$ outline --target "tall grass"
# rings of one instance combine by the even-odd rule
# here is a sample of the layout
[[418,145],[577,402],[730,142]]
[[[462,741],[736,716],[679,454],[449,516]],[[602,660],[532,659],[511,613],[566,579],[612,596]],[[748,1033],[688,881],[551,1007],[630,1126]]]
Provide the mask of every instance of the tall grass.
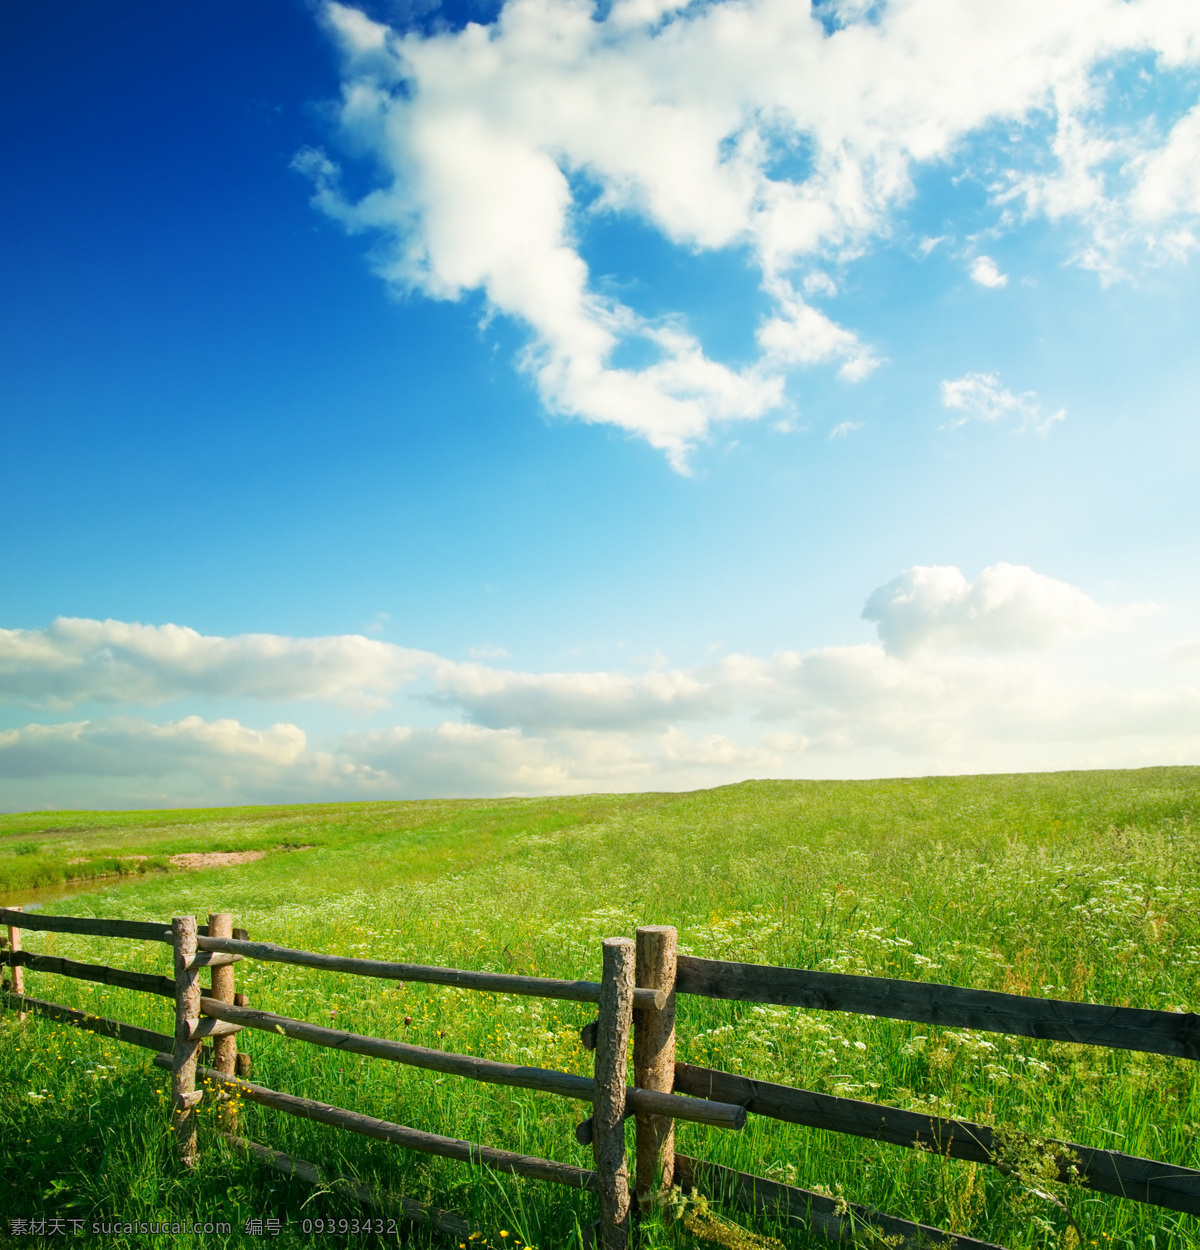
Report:
[[[851,783],[753,783],[695,794],[297,808],[75,817],[0,818],[0,839],[40,840],[43,855],[103,849],[122,853],[312,845],[228,870],[143,878],[70,899],[62,912],[151,919],[231,909],[255,937],[324,951],[544,975],[597,979],[600,939],[650,923],[675,923],[689,953],[1166,1009],[1198,1010],[1200,958],[1200,768]],[[776,1081],[1199,1166],[1200,1088],[1194,1064],[1180,1060],[821,1012],[681,998],[678,1023],[680,1059]],[[200,1169],[188,1177],[172,1162],[164,1077],[140,1053],[33,1018],[18,1026],[11,1012],[0,1018],[0,1142],[7,1215],[40,1210],[145,1220],[160,1212],[231,1219],[237,1245],[245,1218],[301,1219],[355,1214],[345,1199],[303,1188],[230,1153],[212,1139],[209,1107]],[[1078,1226],[1087,1244],[1162,1250],[1200,1246],[1198,1221],[1079,1189],[1055,1194],[1068,1210],[993,1169],[754,1117],[741,1134],[679,1124],[677,1149],[1013,1247],[1071,1247]],[[591,1071],[577,1031],[594,1013],[586,1006],[371,981],[248,961],[236,969],[252,1005],[361,1032],[575,1072]],[[590,1166],[572,1131],[588,1108],[551,1096],[487,1086],[244,1032],[259,1082],[432,1131]],[[249,1137],[477,1219],[490,1245],[577,1246],[577,1225],[594,1219],[591,1197],[415,1154],[242,1104],[241,1119]],[[158,1029],[169,1029],[169,1002],[33,974],[29,992]],[[27,947],[166,973],[167,948],[27,932]],[[809,1234],[730,1212],[738,1222],[795,1248],[828,1244]],[[667,1218],[649,1234],[651,1247],[708,1243]],[[410,1245],[447,1245],[445,1236],[413,1229]]]

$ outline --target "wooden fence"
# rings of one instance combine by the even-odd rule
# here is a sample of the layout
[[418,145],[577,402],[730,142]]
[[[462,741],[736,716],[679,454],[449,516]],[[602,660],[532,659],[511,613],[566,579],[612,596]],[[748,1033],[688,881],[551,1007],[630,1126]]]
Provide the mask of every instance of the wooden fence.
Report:
[[[418,1151],[598,1193],[600,1217],[587,1234],[607,1250],[635,1241],[638,1202],[675,1183],[746,1210],[763,1211],[840,1241],[868,1228],[907,1246],[952,1245],[961,1250],[1003,1250],[992,1245],[674,1152],[673,1126],[677,1119],[738,1131],[753,1114],[1004,1168],[1009,1166],[990,1127],[771,1083],[675,1061],[675,1002],[679,994],[827,1010],[1200,1059],[1200,1016],[1034,998],[941,985],[710,960],[677,954],[675,929],[663,925],[638,928],[637,939],[605,938],[599,982],[557,980],[327,955],[252,941],[227,912],[210,915],[205,927],[189,916],[162,923],[48,916],[0,908],[0,924],[9,926],[4,1003],[22,1013],[33,1011],[155,1052],[155,1063],[172,1073],[172,1118],[181,1160],[190,1167],[197,1157],[198,1075],[224,1100],[243,1100]],[[592,1077],[506,1063],[346,1032],[255,1009],[234,988],[234,965],[244,959],[283,963],[356,975],[597,1004],[597,1018],[580,1032],[595,1059]],[[322,1046],[485,1082],[548,1092],[591,1103],[591,1116],[575,1130],[578,1142],[593,1145],[594,1170],[445,1137],[253,1084],[236,1039],[247,1028]],[[1049,1142],[1060,1175],[1093,1190],[1200,1216],[1200,1171],[1069,1142]],[[172,998],[176,1007],[173,1036],[91,1015],[25,994],[24,970],[68,976]],[[174,951],[174,977],[167,978],[22,950],[22,929],[169,943]],[[354,1182],[237,1136],[233,1107],[227,1107],[225,1138],[283,1172],[348,1188],[359,1201],[381,1202]],[[404,1215],[462,1237],[471,1227],[458,1216],[391,1194]],[[633,1185],[627,1168],[624,1119],[636,1120]],[[199,1049],[210,1040],[212,1065],[198,1066]],[[631,1036],[636,1083],[625,1085]],[[212,975],[207,993],[199,984],[202,971]]]

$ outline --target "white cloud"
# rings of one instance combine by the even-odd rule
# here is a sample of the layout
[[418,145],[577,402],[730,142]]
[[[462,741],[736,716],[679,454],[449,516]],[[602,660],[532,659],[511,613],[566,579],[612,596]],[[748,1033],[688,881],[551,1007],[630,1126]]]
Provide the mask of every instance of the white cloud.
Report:
[[175,624],[154,625],[60,617],[44,630],[0,630],[0,700],[65,709],[91,700],[151,705],[186,695],[264,699],[324,699],[363,707],[377,706],[436,657],[356,635],[298,638],[261,634],[214,638]]
[[119,622],[57,622],[49,630],[2,633],[3,701],[63,706],[82,699],[145,703],[171,696],[370,702],[408,681],[409,713],[439,706],[441,725],[390,724],[382,728],[336,728],[324,714],[320,744],[297,723],[249,726],[231,716],[173,718],[161,724],[125,715],[0,730],[0,807],[123,805],[687,788],[759,776],[858,776],[1183,761],[1200,751],[1200,689],[1167,666],[1155,677],[1116,677],[1133,657],[1159,656],[1170,664],[1194,664],[1200,652],[1193,638],[1166,650],[1118,636],[1145,616],[1145,608],[1103,606],[1076,587],[1014,564],[995,564],[970,581],[955,567],[913,567],[870,594],[862,615],[877,625],[880,643],[782,652],[766,657],[731,652],[693,667],[539,674],[464,663],[363,639],[249,636],[211,639],[178,627],[126,626]]
[[[637,433],[685,469],[688,450],[718,422],[758,418],[782,403],[785,372],[796,366],[833,364],[850,380],[866,376],[877,360],[855,332],[805,302],[798,290],[831,292],[822,265],[847,263],[890,230],[896,210],[912,197],[915,168],[958,160],[968,138],[1001,131],[1010,138],[991,192],[998,206],[1020,202],[1027,214],[1079,218],[1094,235],[1079,259],[1102,270],[1137,218],[1164,246],[1186,251],[1187,215],[1200,211],[1193,156],[1200,124],[1193,112],[1156,140],[1151,92],[1143,125],[1118,130],[1103,118],[1111,65],[1131,56],[1155,57],[1163,74],[1200,62],[1200,9],[1190,0],[1018,0],[999,6],[947,6],[943,0],[896,0],[876,6],[841,5],[832,32],[809,7],[786,0],[722,0],[697,7],[666,0],[623,0],[601,16],[587,0],[508,0],[493,26],[397,34],[343,4],[328,3],[323,13],[345,56],[340,118],[349,146],[373,162],[378,186],[357,200],[342,191],[336,166],[322,153],[303,152],[297,162],[314,179],[316,204],[350,229],[379,232],[386,241],[377,265],[389,282],[444,300],[480,290],[492,309],[519,319],[532,334],[522,361],[550,410]],[[597,292],[579,248],[590,221],[609,213],[635,214],[676,245],[693,250],[747,248],[776,307],[758,329],[759,361],[738,369],[711,359],[680,317],[652,320]],[[613,363],[619,346],[638,341],[658,358],[639,369]],[[804,173],[784,177],[776,159],[802,149],[811,155]],[[971,273],[987,286],[1005,282],[994,262],[980,256]]]
[[976,258],[970,268],[970,276],[975,283],[990,288],[1001,288],[1006,286],[1008,282],[1008,277],[1000,271],[996,261],[989,256],[983,255]]
[[863,423],[849,420],[839,423],[830,430],[829,437],[831,440],[845,438],[851,433],[859,429],[863,428]]
[[1191,639],[1175,643],[1168,648],[1168,657],[1171,663],[1178,667],[1183,667],[1200,664],[1200,639]]
[[[761,725],[739,724],[694,734],[678,723],[604,729],[496,727],[448,722],[433,728],[399,727],[345,735],[327,752],[310,750],[299,727],[284,724],[259,731],[230,720],[205,722],[196,717],[163,725],[125,718],[51,726],[35,725],[0,733],[0,809],[499,795],[696,788],[759,776],[840,777],[1192,762],[1200,748],[1200,687],[1124,688],[1099,680],[1077,681],[1031,659],[921,653],[907,658],[867,644],[780,655],[767,662],[736,656],[708,677],[716,684],[741,677],[743,683],[723,690],[757,709]],[[595,720],[581,699],[579,721]]]
[[1160,222],[1180,213],[1200,214],[1200,104],[1175,123],[1164,146],[1141,155],[1137,163],[1139,174],[1132,205],[1139,216],[1150,222]]
[[294,724],[277,724],[262,731],[248,728],[231,719],[206,721],[196,715],[161,725],[129,717],[51,725],[31,725],[0,733],[0,778],[25,778],[59,774],[114,776],[160,776],[200,770],[205,773],[214,762],[218,769],[233,769],[244,776],[265,770],[271,774],[292,768],[306,753],[306,734]]
[[1022,566],[1001,563],[984,569],[973,583],[969,583],[958,568],[950,566],[916,566],[871,593],[863,610],[863,618],[876,623],[880,638],[888,652],[905,656],[931,648],[975,647],[991,652],[1049,647],[1075,637],[1089,636],[1120,624],[1121,614],[1105,609],[1078,589]]
[[1062,408],[1048,415],[1043,413],[1037,395],[1031,391],[1015,394],[1002,386],[997,374],[968,373],[961,378],[940,383],[943,407],[962,414],[950,423],[954,429],[973,420],[989,423],[1014,422],[1019,433],[1031,428],[1045,436],[1054,424],[1065,419],[1066,411]]
[[722,773],[778,763],[778,757],[760,748],[742,746],[720,733],[693,738],[676,727],[651,735],[575,732],[549,736],[449,722],[430,729],[403,727],[346,735],[331,753],[307,750],[304,733],[294,725],[278,725],[260,732],[230,720],[211,722],[192,717],[163,725],[129,717],[0,731],[0,809],[229,802],[563,793],[644,788],[667,779],[679,789],[702,785],[720,768]]
[[874,646],[825,648],[792,658],[791,674],[780,672],[779,679],[795,702],[780,701],[776,719],[790,721],[798,732],[802,756],[839,759],[859,776],[867,771],[853,764],[869,758],[891,758],[890,771],[996,771],[1004,758],[1023,768],[1037,768],[1048,758],[1078,765],[1097,756],[1129,766],[1155,745],[1179,758],[1200,748],[1200,690],[1194,687],[1122,688],[1097,677],[1084,681],[1066,679],[1056,667],[1031,657],[970,656],[929,651],[905,657]]
[[625,729],[644,728],[674,719],[706,719],[726,709],[720,692],[689,673],[676,670],[648,672],[635,677],[613,672],[531,674],[492,669],[479,665],[444,664],[434,676],[441,701],[459,707],[477,723],[494,728],[516,726],[537,733],[555,729]]

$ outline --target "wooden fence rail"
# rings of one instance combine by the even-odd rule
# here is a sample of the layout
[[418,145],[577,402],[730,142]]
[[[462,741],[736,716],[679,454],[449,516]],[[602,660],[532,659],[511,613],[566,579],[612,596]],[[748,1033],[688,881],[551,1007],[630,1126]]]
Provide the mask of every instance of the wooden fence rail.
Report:
[[[276,962],[353,975],[412,982],[444,985],[478,991],[530,996],[556,1000],[600,1003],[602,984],[597,983],[484,972],[338,956],[281,947],[270,943],[229,940],[200,935],[198,939],[199,950],[235,954],[261,961]],[[644,989],[634,991],[634,1006],[643,1009],[662,1009],[667,999],[667,991]]]
[[[679,1092],[739,1104],[752,1114],[908,1147],[917,1146],[948,1157],[1004,1167],[1003,1145],[990,1127],[955,1118],[944,1118],[757,1080],[677,1062],[674,1087]],[[1153,1205],[1200,1215],[1200,1171],[1068,1142],[1047,1141],[1055,1151],[1061,1181],[1069,1180],[1072,1168],[1084,1187]]]
[[929,983],[712,960],[680,955],[675,992],[720,999],[778,1004],[883,1017],[935,1025],[973,1029],[1034,1038],[1200,1059],[1200,1015],[1036,998]]
[[364,1205],[383,1212],[397,1214],[407,1221],[429,1225],[456,1238],[460,1244],[472,1240],[471,1234],[483,1231],[457,1215],[394,1193],[373,1190],[359,1182],[283,1152],[249,1141],[234,1134],[223,1132],[220,1136],[230,1145],[252,1156],[285,1175],[296,1176],[313,1186],[322,1186],[348,1195],[360,1206]]
[[[312,1024],[269,1012],[233,1007],[202,997],[199,1006],[205,1016],[349,1053],[354,1053],[493,1084],[532,1089],[590,1102],[595,1098],[595,1079],[548,1069],[518,1065],[378,1038]],[[665,1116],[722,1128],[739,1129],[746,1123],[745,1107],[635,1087],[625,1087],[626,1112]]]
[[170,943],[171,939],[170,924],[97,918],[52,916],[10,908],[0,908],[0,924],[36,931],[63,932],[87,936],[99,936]]
[[158,1052],[173,1045],[173,1036],[136,1026],[89,1014],[69,1007],[5,990],[0,993],[0,1001],[17,1011],[31,1011],[56,1021],[74,1026],[97,1035]]
[[[174,939],[170,923],[120,920],[85,917],[63,917],[23,911],[19,908],[0,908],[0,924],[31,930],[69,933],[86,936],[96,936],[160,942],[170,945]],[[198,925],[197,936],[209,936],[209,925]]]
[[[596,1189],[596,1173],[551,1160],[540,1159],[459,1140],[392,1123],[309,1099],[269,1089],[238,1078],[232,1078],[206,1067],[198,1067],[197,1075],[241,1099],[276,1109],[297,1117],[343,1129],[426,1153],[486,1166],[495,1170],[558,1183],[581,1189]],[[153,1060],[157,1066],[170,1070],[173,1056],[161,1053]]]
[[790,1224],[816,1232],[835,1242],[878,1245],[879,1239],[863,1236],[869,1230],[888,1238],[899,1238],[899,1246],[922,1250],[932,1246],[946,1246],[948,1250],[1005,1250],[1002,1246],[958,1234],[952,1235],[933,1227],[897,1218],[863,1205],[849,1203],[820,1193],[740,1172],[727,1167],[677,1154],[675,1158],[675,1173],[688,1188],[703,1184],[706,1193],[746,1210],[770,1213]]
[[[844,1012],[1200,1059],[1200,1016],[1035,998],[935,984],[703,959],[677,953],[676,932],[666,925],[639,928],[636,939],[604,939],[600,982],[570,981],[339,956],[250,941],[228,913],[214,913],[202,927],[191,917],[176,917],[171,924],[38,915],[0,907],[0,923],[9,926],[9,949],[3,961],[12,972],[0,1000],[20,1013],[30,1011],[156,1052],[154,1062],[172,1073],[172,1116],[181,1159],[191,1165],[197,1155],[197,1075],[224,1101],[224,1136],[272,1166],[300,1176],[324,1176],[316,1166],[238,1137],[232,1115],[238,1099],[419,1151],[598,1193],[601,1217],[591,1233],[605,1250],[622,1250],[636,1234],[638,1201],[671,1184],[703,1184],[714,1197],[844,1241],[866,1224],[903,1246],[953,1243],[962,1250],[997,1250],[1001,1248],[676,1153],[672,1129],[677,1119],[736,1131],[752,1114],[1009,1169],[1004,1135],[985,1125],[822,1094],[675,1061],[675,1002],[679,994]],[[584,1044],[595,1051],[593,1077],[501,1062],[347,1032],[252,1008],[234,986],[235,965],[244,959],[277,962],[352,975],[597,1004],[598,1018],[581,1030]],[[445,1137],[249,1083],[248,1057],[237,1052],[236,1035],[246,1029],[489,1083],[541,1091],[591,1103],[592,1114],[576,1130],[577,1141],[593,1145],[594,1171]],[[1177,1211],[1200,1214],[1200,1171],[1073,1143],[1053,1141],[1061,1179],[1074,1177],[1091,1189]],[[176,1006],[173,1036],[111,1020],[23,994],[22,971],[62,975],[171,998]],[[174,977],[157,976],[24,951],[21,929],[169,943],[173,947]],[[457,1233],[468,1226],[458,1217],[391,1195],[408,1216]],[[636,1116],[636,1167],[632,1183],[625,1156],[624,1119]],[[213,1066],[198,1064],[204,1041],[213,1043]],[[625,1085],[631,1040],[636,1084]],[[212,976],[207,991],[198,981],[202,971]]]
[[33,971],[41,971],[94,982],[114,987],[154,994],[175,999],[175,984],[172,978],[150,974],[138,973],[102,965],[87,964],[60,957],[37,955],[25,950],[11,952],[8,962],[10,967],[23,967]]

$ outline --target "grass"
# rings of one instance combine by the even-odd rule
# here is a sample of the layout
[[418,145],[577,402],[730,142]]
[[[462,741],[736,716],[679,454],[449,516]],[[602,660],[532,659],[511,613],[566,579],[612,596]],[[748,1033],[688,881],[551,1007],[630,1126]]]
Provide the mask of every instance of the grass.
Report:
[[[755,782],[700,793],[493,801],[390,803],[143,813],[49,813],[0,816],[0,862],[165,856],[186,850],[268,849],[265,859],[229,869],[123,877],[55,905],[61,913],[156,919],[230,909],[254,937],[324,951],[533,974],[597,979],[600,939],[652,923],[675,923],[683,949],[699,955],[890,976],[1161,1009],[1200,1010],[1200,768],[843,783]],[[682,998],[678,1022],[680,1059],[773,1080],[1200,1167],[1200,1080],[1189,1061],[819,1012]],[[6,1216],[62,1215],[91,1220],[226,1219],[234,1232],[203,1237],[205,1245],[241,1244],[247,1218],[287,1220],[282,1237],[305,1242],[299,1221],[360,1216],[348,1200],[286,1180],[214,1142],[215,1108],[202,1107],[202,1164],[189,1176],[172,1162],[165,1079],[143,1053],[31,1017],[0,1012],[0,1178]],[[1076,1245],[1163,1250],[1200,1248],[1200,1220],[1073,1188],[1044,1197],[994,1169],[753,1117],[741,1134],[679,1124],[677,1149],[1017,1249]],[[254,1006],[350,1030],[587,1074],[577,1030],[595,1013],[585,1006],[356,979],[249,961],[237,973]],[[572,1133],[585,1104],[417,1071],[257,1034],[241,1035],[261,1083],[432,1131],[589,1166]],[[569,1248],[594,1215],[591,1197],[419,1155],[243,1104],[241,1122],[251,1138],[476,1219],[486,1235],[475,1245]],[[648,1232],[648,1250],[705,1245],[825,1246],[823,1239],[716,1206],[731,1226],[693,1206],[678,1220],[663,1214]],[[151,1028],[169,1029],[169,1002],[32,973],[29,992]],[[27,948],[167,973],[168,948],[28,932]],[[408,1245],[447,1246],[450,1238],[409,1227]],[[154,1236],[112,1236],[111,1245],[155,1244]]]

